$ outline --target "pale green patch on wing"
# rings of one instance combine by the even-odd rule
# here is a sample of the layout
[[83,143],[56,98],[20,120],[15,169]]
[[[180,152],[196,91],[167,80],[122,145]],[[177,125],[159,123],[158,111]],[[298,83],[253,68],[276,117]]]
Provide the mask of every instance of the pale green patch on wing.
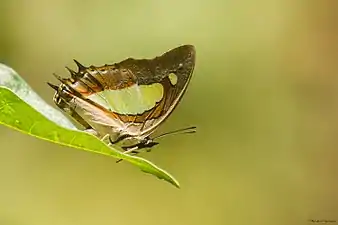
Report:
[[[163,86],[158,83],[147,85],[134,85],[130,87],[118,90],[105,90],[102,92],[88,96],[93,101],[114,112],[121,114],[134,114],[132,115],[140,114],[154,107],[156,103],[160,101],[163,97]],[[101,98],[104,97],[105,99]]]
[[171,72],[168,76],[170,81],[173,86],[175,86],[177,84],[178,78],[176,74],[172,73]]

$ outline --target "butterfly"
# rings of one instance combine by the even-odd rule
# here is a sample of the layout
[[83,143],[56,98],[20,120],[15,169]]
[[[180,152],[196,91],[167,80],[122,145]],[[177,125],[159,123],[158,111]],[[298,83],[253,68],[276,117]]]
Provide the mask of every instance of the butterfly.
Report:
[[190,82],[195,65],[195,47],[191,45],[182,45],[152,59],[137,59],[129,58],[123,61],[109,65],[108,64],[98,67],[92,65],[87,67],[74,60],[78,68],[78,72],[66,67],[72,77],[63,78],[55,74],[54,75],[60,82],[59,86],[46,82],[56,91],[53,99],[54,103],[76,121],[83,126],[85,130],[104,140],[108,138],[110,144],[118,145],[127,152],[138,153],[138,150],[145,148],[149,149],[158,144],[155,140],[168,134],[182,132],[194,134],[196,127],[190,127],[162,134],[155,137],[150,137],[154,132],[171,114],[182,98]]

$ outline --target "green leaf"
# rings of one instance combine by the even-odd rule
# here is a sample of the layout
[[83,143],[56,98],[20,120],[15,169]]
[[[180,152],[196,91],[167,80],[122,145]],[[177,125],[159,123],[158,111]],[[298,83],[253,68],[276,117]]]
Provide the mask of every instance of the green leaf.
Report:
[[76,148],[109,156],[127,161],[137,166],[143,171],[154,175],[169,182],[179,188],[179,183],[169,173],[150,162],[142,158],[125,154],[117,150],[117,147],[112,148],[91,134],[77,130],[75,126],[59,111],[55,109],[42,100],[16,72],[7,66],[0,64],[0,123],[6,126],[38,138],[53,142],[62,145]]

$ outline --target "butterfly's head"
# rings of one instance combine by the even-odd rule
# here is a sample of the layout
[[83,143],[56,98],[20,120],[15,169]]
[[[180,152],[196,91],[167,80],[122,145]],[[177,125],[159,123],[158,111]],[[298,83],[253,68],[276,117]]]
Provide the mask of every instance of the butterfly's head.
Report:
[[145,148],[152,148],[154,146],[159,144],[159,143],[154,141],[154,139],[152,139],[148,137],[144,139],[140,142],[140,146],[143,146]]

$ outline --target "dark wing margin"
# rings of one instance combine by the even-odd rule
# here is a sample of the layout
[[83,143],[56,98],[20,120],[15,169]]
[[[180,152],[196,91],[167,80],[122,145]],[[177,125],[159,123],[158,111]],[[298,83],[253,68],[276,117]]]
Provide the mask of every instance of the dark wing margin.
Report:
[[[151,59],[127,59],[117,64],[122,68],[127,68],[136,78],[136,83],[139,85],[146,85],[154,83],[161,83],[164,89],[164,94],[162,99],[152,109],[148,110],[141,114],[135,115],[136,119],[130,115],[119,115],[122,121],[126,122],[145,123],[147,120],[158,119],[155,123],[162,123],[170,114],[178,104],[183,95],[186,90],[193,72],[195,64],[195,48],[191,45],[184,45],[165,53],[161,56]],[[174,86],[170,81],[169,74],[174,73],[177,77],[177,81]]]

